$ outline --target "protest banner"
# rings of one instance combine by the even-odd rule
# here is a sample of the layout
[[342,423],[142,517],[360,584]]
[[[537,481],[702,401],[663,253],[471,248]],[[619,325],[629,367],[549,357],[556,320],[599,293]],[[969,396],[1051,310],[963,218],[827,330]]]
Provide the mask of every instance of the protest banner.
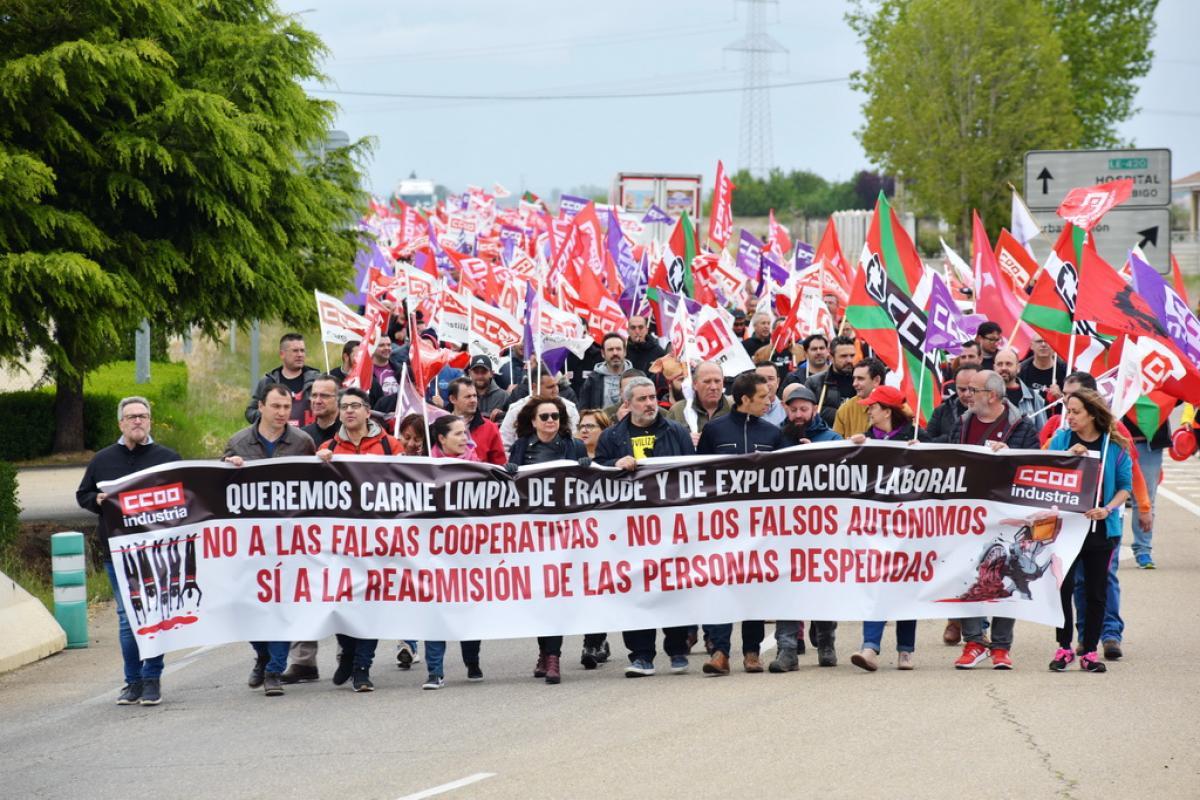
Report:
[[1083,541],[1097,477],[1096,459],[1059,453],[925,445],[829,443],[749,456],[646,460],[635,473],[558,462],[509,475],[500,468],[448,459],[357,457],[322,463],[313,458],[283,458],[236,467],[222,463],[181,461],[100,485],[109,495],[102,508],[109,528],[128,532],[110,540],[120,591],[143,657],[186,647],[245,640],[313,640],[338,632],[369,638],[472,639],[579,633],[746,619],[890,619],[1000,615],[1054,625],[1062,620],[1058,582]]

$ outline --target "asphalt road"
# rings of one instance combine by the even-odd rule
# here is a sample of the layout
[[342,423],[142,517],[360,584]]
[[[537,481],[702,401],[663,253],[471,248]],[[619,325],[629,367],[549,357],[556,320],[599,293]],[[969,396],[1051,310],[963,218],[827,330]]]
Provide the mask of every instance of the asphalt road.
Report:
[[[530,677],[537,647],[533,639],[483,643],[484,682],[468,684],[455,647],[448,649],[446,690],[422,692],[423,668],[401,673],[390,661],[393,642],[381,643],[373,694],[357,694],[324,681],[290,688],[283,698],[268,698],[244,685],[252,657],[247,644],[169,654],[161,707],[116,707],[120,670],[112,608],[98,610],[90,649],[69,651],[0,678],[0,798],[257,798],[578,797],[789,796],[927,798],[1200,797],[1200,638],[1190,635],[1200,623],[1200,461],[1169,470],[1168,490],[1191,508],[1160,498],[1155,553],[1160,569],[1143,572],[1121,562],[1126,657],[1103,675],[1047,672],[1054,631],[1018,622],[1012,672],[952,670],[958,650],[941,644],[939,621],[920,622],[915,672],[897,672],[888,631],[881,671],[870,675],[848,665],[860,626],[848,622],[839,627],[839,668],[819,669],[810,651],[796,673],[704,677],[699,646],[688,675],[665,674],[637,680],[624,679],[619,635],[612,637],[615,660],[592,673],[578,666],[579,636],[567,639],[564,682],[552,687]],[[325,678],[332,674],[334,647],[323,644],[319,664]]]

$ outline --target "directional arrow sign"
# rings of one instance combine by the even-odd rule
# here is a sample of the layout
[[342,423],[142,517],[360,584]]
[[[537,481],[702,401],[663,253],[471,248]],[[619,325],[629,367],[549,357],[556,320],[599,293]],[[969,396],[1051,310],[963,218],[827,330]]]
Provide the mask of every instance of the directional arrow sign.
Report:
[[[1130,249],[1137,245],[1143,249],[1149,262],[1160,271],[1168,271],[1170,263],[1170,209],[1126,209],[1118,207],[1106,213],[1093,230],[1098,251],[1102,258],[1118,270],[1123,265]],[[1044,261],[1065,222],[1052,211],[1033,211],[1033,217],[1042,229],[1043,234],[1032,242],[1039,264]]]
[[1122,208],[1151,207],[1167,207],[1171,201],[1171,151],[1167,149],[1130,150],[1028,151],[1025,156],[1025,198],[1030,210],[1055,210],[1070,190],[1077,187],[1090,186],[1122,178],[1130,178],[1134,180],[1133,195],[1122,204]]

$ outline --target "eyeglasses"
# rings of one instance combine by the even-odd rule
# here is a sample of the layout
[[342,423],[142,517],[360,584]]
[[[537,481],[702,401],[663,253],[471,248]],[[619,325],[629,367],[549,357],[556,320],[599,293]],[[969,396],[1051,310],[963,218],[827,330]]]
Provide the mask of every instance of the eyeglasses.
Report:
[[968,387],[957,387],[957,391],[962,394],[972,394],[977,391],[975,388],[967,386]]
[[128,414],[124,416],[124,420],[137,421],[147,421],[151,419],[151,415],[147,413],[141,413],[139,414]]
[[362,409],[366,407],[366,404],[359,402],[352,403],[344,403],[339,406],[342,411],[346,410],[357,411]]
[[582,423],[578,425],[578,431],[594,430],[600,427],[596,424],[592,423]]
[[1003,338],[999,335],[995,335],[993,336],[988,336],[982,337],[984,341],[987,341],[991,343],[997,343]]
[[549,421],[558,421],[560,416],[558,412],[548,412],[546,413],[541,413],[537,415],[539,420],[544,422]]

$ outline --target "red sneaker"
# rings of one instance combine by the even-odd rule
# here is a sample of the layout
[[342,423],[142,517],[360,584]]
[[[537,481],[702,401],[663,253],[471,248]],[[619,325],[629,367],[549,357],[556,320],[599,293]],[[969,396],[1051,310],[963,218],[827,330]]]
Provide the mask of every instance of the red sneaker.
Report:
[[955,669],[972,669],[984,661],[988,655],[988,649],[981,644],[974,642],[968,642],[964,647],[961,655],[954,663]]
[[1000,670],[1011,670],[1014,666],[1007,649],[995,648],[991,652],[991,656],[993,664],[993,669]]

